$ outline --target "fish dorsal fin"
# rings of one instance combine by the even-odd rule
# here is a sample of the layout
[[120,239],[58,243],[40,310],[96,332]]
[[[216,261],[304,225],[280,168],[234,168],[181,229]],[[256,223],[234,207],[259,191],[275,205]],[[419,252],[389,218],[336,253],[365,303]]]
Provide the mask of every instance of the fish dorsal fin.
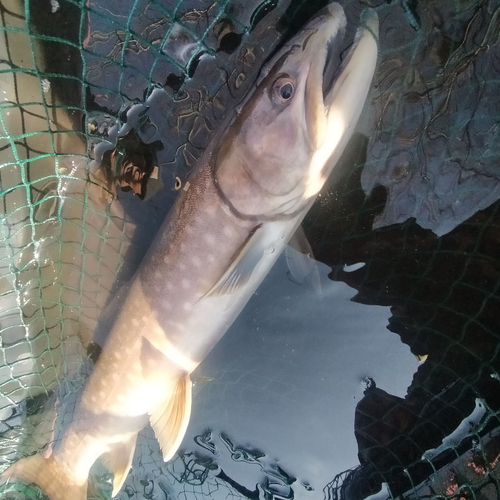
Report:
[[317,294],[321,295],[322,291],[321,282],[317,263],[314,259],[313,251],[301,225],[300,225],[290,240],[285,250],[285,256],[291,280],[298,284],[302,284],[306,283],[310,284]]
[[203,297],[227,295],[231,294],[247,284],[254,270],[263,257],[266,246],[265,230],[259,225],[250,235],[228,268],[217,282]]
[[165,400],[150,416],[150,421],[163,453],[163,458],[166,462],[171,459],[180,445],[185,434],[189,421],[191,411],[192,385],[189,374],[185,373],[178,380],[170,397]]
[[116,444],[102,457],[103,462],[108,469],[114,474],[112,497],[118,494],[124,483],[131,467],[136,445],[137,437],[137,433],[126,440]]

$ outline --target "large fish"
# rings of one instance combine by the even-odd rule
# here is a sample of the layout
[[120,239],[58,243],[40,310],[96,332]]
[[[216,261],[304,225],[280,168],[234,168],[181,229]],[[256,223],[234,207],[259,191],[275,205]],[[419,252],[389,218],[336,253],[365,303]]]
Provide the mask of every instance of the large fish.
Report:
[[60,443],[41,454],[19,460],[2,473],[4,478],[14,477],[40,485],[51,500],[83,500],[86,494],[89,469],[101,455],[114,475],[113,496],[120,490],[131,466],[138,432],[150,422],[167,461],[175,453],[186,431],[191,409],[191,373],[226,332],[268,272],[297,228],[345,147],[364,105],[376,65],[377,53],[378,19],[374,12],[366,11],[351,48],[341,63],[340,54],[346,19],[340,4],[332,3],[321,11],[265,65],[258,80],[233,119],[214,139],[197,165],[134,278],[123,306],[85,389],[76,415]]

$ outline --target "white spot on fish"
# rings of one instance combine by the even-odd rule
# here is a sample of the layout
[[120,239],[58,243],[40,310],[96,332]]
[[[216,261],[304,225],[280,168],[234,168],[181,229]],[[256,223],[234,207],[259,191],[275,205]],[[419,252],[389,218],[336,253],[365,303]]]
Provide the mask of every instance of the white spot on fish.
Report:
[[185,302],[183,305],[183,309],[186,311],[190,310],[192,306],[190,302]]
[[193,257],[192,257],[191,261],[194,266],[198,268],[201,267],[202,263],[201,259],[199,257],[195,256]]
[[148,322],[148,318],[147,316],[143,316],[142,319],[143,322],[146,323]]
[[131,321],[133,326],[136,327],[138,327],[140,323],[139,322],[136,318],[133,318]]
[[172,320],[168,320],[168,324],[175,328],[179,331],[185,331],[186,328],[185,328],[184,324],[177,322],[176,322]]
[[178,265],[179,270],[183,272],[186,270],[186,265],[181,263],[181,264]]
[[117,373],[115,373],[112,375],[112,379],[115,381],[117,381],[120,377],[121,376]]
[[208,233],[205,237],[205,241],[210,245],[215,245],[215,239],[213,235],[209,234]]
[[119,352],[115,352],[115,358],[119,360],[120,358],[121,360],[122,356]]
[[171,306],[168,302],[164,302],[162,306],[164,310],[169,311],[173,308]]
[[188,289],[190,285],[190,281],[186,279],[182,279],[181,284],[182,288],[187,289]]
[[224,235],[227,236],[231,236],[233,234],[231,228],[230,228],[226,226],[223,231]]
[[163,259],[164,263],[167,264],[170,262],[170,258],[169,255],[165,255]]

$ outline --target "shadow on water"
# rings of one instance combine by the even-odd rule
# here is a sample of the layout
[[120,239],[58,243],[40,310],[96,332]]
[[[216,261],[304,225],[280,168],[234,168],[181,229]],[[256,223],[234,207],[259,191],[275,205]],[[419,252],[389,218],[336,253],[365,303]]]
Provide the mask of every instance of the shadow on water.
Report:
[[[317,259],[332,268],[330,279],[344,282],[358,291],[353,301],[369,305],[390,306],[392,315],[388,327],[422,361],[404,398],[390,395],[372,381],[356,409],[355,430],[361,466],[348,474],[339,498],[360,499],[379,491],[383,482],[387,483],[393,496],[404,493],[473,448],[445,479],[441,478],[434,487],[437,494],[467,486],[461,497],[470,498],[491,482],[490,474],[500,454],[500,442],[488,434],[500,425],[496,414],[500,408],[500,354],[498,312],[500,308],[500,266],[498,260],[498,248],[500,236],[500,202],[496,202],[487,209],[479,212],[444,236],[438,237],[430,230],[423,229],[413,220],[371,231],[374,220],[384,207],[386,198],[385,188],[378,188],[366,200],[361,185],[361,168],[349,171],[349,164],[363,165],[368,140],[359,134],[351,142],[340,166],[338,183],[326,190],[307,216],[304,227]],[[470,423],[451,439],[445,439],[457,429],[464,420]],[[366,264],[355,271],[344,270],[344,265]]]

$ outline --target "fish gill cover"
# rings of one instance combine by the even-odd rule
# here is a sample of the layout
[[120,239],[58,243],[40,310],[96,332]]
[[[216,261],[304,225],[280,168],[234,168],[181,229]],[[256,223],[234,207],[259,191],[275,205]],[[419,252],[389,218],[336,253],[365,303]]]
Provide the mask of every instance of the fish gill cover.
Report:
[[[325,1],[146,1],[0,0],[0,194],[1,198],[0,287],[0,467],[43,448],[71,412],[93,360],[99,354],[92,341],[106,322],[100,316],[111,296],[126,282],[144,254],[175,196],[219,125],[231,115],[253,84],[263,63],[286,35],[299,28]],[[349,25],[356,25],[361,10],[368,5],[376,9],[380,19],[380,61],[366,114],[329,185],[325,187],[303,225],[316,258],[332,268],[331,278],[357,289],[356,302],[392,307],[389,328],[424,361],[418,369],[405,397],[396,397],[370,382],[356,409],[354,432],[358,443],[359,466],[336,477],[323,491],[327,498],[361,499],[382,490],[382,497],[471,499],[498,498],[498,436],[500,268],[499,260],[500,130],[500,3],[496,1],[345,1]],[[131,473],[119,498],[317,498],[322,487],[303,484],[260,451],[234,444],[229,435],[199,434],[193,447],[165,465],[150,429],[142,432]],[[216,462],[221,451],[240,462],[257,466],[263,477],[259,484],[242,484],[228,475]],[[98,465],[88,498],[110,498],[109,475]],[[37,490],[12,482],[3,489],[3,498],[41,498]],[[363,267],[348,273],[343,266],[364,262]],[[315,415],[333,420],[330,432],[335,432],[334,415]]]

